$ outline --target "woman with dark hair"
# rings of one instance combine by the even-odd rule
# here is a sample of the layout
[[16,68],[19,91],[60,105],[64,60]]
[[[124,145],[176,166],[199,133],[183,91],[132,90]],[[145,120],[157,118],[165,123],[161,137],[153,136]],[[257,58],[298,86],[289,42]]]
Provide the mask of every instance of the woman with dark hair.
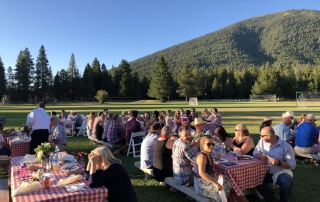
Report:
[[226,131],[223,126],[218,126],[214,131],[214,135],[213,137],[214,141],[215,141],[221,144],[222,143],[227,144],[225,143],[230,143],[232,142],[232,138],[231,137]]
[[271,128],[272,122],[274,119],[273,119],[269,116],[265,117],[264,118],[261,125],[260,126],[260,132],[261,130],[261,129],[267,126],[270,126]]
[[191,110],[190,112],[190,110],[186,110],[186,115],[190,123],[192,122]]
[[180,111],[176,111],[174,116],[173,121],[174,126],[173,128],[173,132],[177,134],[179,129],[181,125],[180,119],[181,115],[180,117]]
[[98,140],[102,140],[102,137],[104,129],[103,127],[104,127],[105,116],[104,114],[100,114],[102,115],[98,117],[99,119],[98,123],[96,124],[95,129],[96,139]]
[[152,115],[152,119],[153,119],[151,123],[150,124],[152,125],[159,122],[159,113],[156,109],[155,111],[153,111]]

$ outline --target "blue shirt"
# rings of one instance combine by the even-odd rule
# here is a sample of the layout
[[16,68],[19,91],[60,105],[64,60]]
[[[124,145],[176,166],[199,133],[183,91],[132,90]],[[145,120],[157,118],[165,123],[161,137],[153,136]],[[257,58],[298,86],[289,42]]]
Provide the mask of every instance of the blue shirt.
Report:
[[281,139],[285,141],[288,141],[292,139],[292,136],[291,136],[289,127],[287,126],[286,126],[283,122],[279,124],[274,126],[275,135],[276,135]]
[[[281,161],[285,161],[290,165],[290,169],[294,169],[296,166],[294,151],[291,145],[284,141],[279,138],[277,143],[275,145],[271,146],[271,144],[266,142],[261,138],[258,143],[253,153],[254,158],[257,154],[264,154],[270,157],[277,159]],[[280,166],[274,165],[271,164],[269,160],[268,161],[269,168],[268,173],[273,174],[277,172],[281,171],[285,169]]]
[[317,137],[319,136],[319,132],[316,128],[315,126],[308,122],[303,122],[305,123],[300,124],[298,130],[296,134],[295,144],[299,147],[312,147],[314,143],[314,139],[315,135]]

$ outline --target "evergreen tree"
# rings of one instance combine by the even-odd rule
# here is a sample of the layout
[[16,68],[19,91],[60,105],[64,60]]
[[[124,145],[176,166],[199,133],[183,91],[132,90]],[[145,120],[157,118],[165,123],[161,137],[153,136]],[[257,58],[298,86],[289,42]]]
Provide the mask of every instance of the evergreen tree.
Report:
[[91,76],[92,81],[94,94],[99,90],[101,89],[101,69],[99,60],[96,58],[95,57],[92,63],[92,78]]
[[82,85],[84,86],[83,90],[84,89],[81,95],[86,98],[92,98],[94,94],[93,90],[92,77],[92,71],[91,67],[89,63],[85,66],[85,71],[84,69],[82,80]]
[[60,72],[58,71],[55,76],[54,79],[53,83],[53,87],[54,91],[53,90],[54,95],[57,100],[63,100],[62,97],[63,99],[62,85],[61,83]]
[[112,87],[113,87],[110,92],[110,96],[117,96],[119,95],[120,87],[120,81],[122,77],[122,73],[120,69],[121,68],[115,68],[113,65],[111,69],[110,73],[111,71],[112,83]]
[[215,99],[221,99],[221,86],[218,81],[218,79],[216,76],[213,81],[211,91],[212,93],[212,97]]
[[262,67],[260,68],[259,75],[253,86],[251,91],[253,95],[270,94],[276,94],[277,86],[277,76],[275,71],[270,67],[269,63],[267,63]]
[[130,65],[127,60],[122,59],[120,65],[119,63],[119,68],[123,75],[125,73],[131,74],[131,70]]
[[163,56],[161,55],[155,65],[155,66],[152,71],[151,80],[149,85],[148,94],[149,97],[160,99],[171,96],[172,84],[172,77],[170,73],[169,72],[167,64]]
[[49,97],[51,97],[53,92],[53,87],[54,83],[52,71],[51,65],[50,67],[49,65],[47,78],[48,88],[48,93]]
[[60,73],[59,77],[60,75],[61,88],[61,92],[63,101],[68,99],[70,97],[69,94],[69,80],[67,70],[66,72],[63,68],[61,71],[60,69]]
[[[193,75],[189,66],[187,62],[184,62],[181,69],[177,76],[177,81],[179,85],[178,89],[176,91],[180,96],[181,97],[186,97],[186,102],[187,100],[187,98],[191,96],[194,96],[196,92],[195,85],[195,80],[193,80]],[[194,78],[197,79],[199,78]]]
[[139,81],[137,91],[137,95],[139,99],[146,99],[147,97],[147,93],[149,86],[149,82],[148,80],[145,76],[139,79]]
[[28,48],[24,48],[26,49],[22,51],[21,50],[17,58],[16,68],[14,69],[15,73],[14,72],[15,79],[17,86],[18,91],[17,92],[17,98],[27,102],[30,94],[30,86],[34,77],[34,66],[33,59],[30,53]]
[[101,66],[101,89],[106,90],[104,91],[110,92],[111,87],[112,89],[111,83],[112,83],[110,74],[109,73],[107,70],[106,65],[103,63]]
[[7,92],[9,93],[10,97],[12,96],[15,86],[14,79],[14,75],[13,70],[11,66],[10,65],[7,69]]
[[6,90],[6,81],[5,68],[1,58],[0,56],[0,100],[4,94],[5,96]]
[[131,74],[130,74],[126,72],[122,75],[122,77],[120,83],[120,93],[119,91],[120,96],[127,97],[131,95],[132,95],[133,91],[132,90],[132,79]]
[[79,94],[79,90],[81,89],[80,74],[76,64],[75,58],[73,52],[70,58],[69,65],[69,66],[67,70],[69,87],[68,92],[69,90],[69,99],[72,100],[78,100]]
[[45,50],[43,45],[41,45],[37,59],[36,64],[35,74],[34,91],[38,99],[46,97],[46,92],[48,92],[48,78],[50,75],[48,66],[49,64]]

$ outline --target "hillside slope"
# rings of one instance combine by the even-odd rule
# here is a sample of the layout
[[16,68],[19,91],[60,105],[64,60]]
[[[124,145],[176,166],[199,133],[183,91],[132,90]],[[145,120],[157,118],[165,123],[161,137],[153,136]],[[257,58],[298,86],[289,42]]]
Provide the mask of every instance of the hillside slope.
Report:
[[131,62],[131,68],[139,73],[139,75],[144,75],[148,77],[158,57],[162,54],[168,63],[171,73],[176,74],[184,61],[188,61],[192,67],[214,68],[221,66],[230,66],[236,68],[242,68],[259,65],[268,62],[272,63],[276,61],[287,64],[290,63],[309,63],[314,64],[320,62],[320,11],[310,10],[289,10],[283,12],[260,16],[248,19],[231,25],[222,29],[197,38],[165,49]]

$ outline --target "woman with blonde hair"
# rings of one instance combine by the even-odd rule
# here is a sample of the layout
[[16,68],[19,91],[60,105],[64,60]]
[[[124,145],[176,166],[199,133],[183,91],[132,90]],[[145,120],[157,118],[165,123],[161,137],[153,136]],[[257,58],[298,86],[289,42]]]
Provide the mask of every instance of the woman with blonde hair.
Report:
[[301,114],[301,115],[299,119],[298,123],[297,127],[298,126],[304,122],[305,122],[305,118],[307,114],[305,113]]
[[202,112],[201,113],[201,117],[203,121],[211,121],[211,118],[207,109],[208,108],[204,108]]
[[92,135],[93,124],[96,117],[96,113],[95,112],[91,112],[88,118],[87,127],[87,135],[90,136]]
[[231,143],[225,143],[226,147],[231,149],[234,150],[241,152],[241,155],[248,155],[252,156],[255,147],[254,142],[252,138],[249,133],[248,129],[247,129],[246,125],[242,124],[238,124],[235,128],[235,137],[233,138]]
[[108,196],[107,200],[110,202],[138,202],[137,197],[134,189],[131,183],[130,177],[125,169],[122,165],[120,160],[114,157],[111,152],[107,147],[99,147],[90,152],[88,157],[89,161],[86,170],[88,174],[89,186],[93,188],[104,186],[108,189]]

